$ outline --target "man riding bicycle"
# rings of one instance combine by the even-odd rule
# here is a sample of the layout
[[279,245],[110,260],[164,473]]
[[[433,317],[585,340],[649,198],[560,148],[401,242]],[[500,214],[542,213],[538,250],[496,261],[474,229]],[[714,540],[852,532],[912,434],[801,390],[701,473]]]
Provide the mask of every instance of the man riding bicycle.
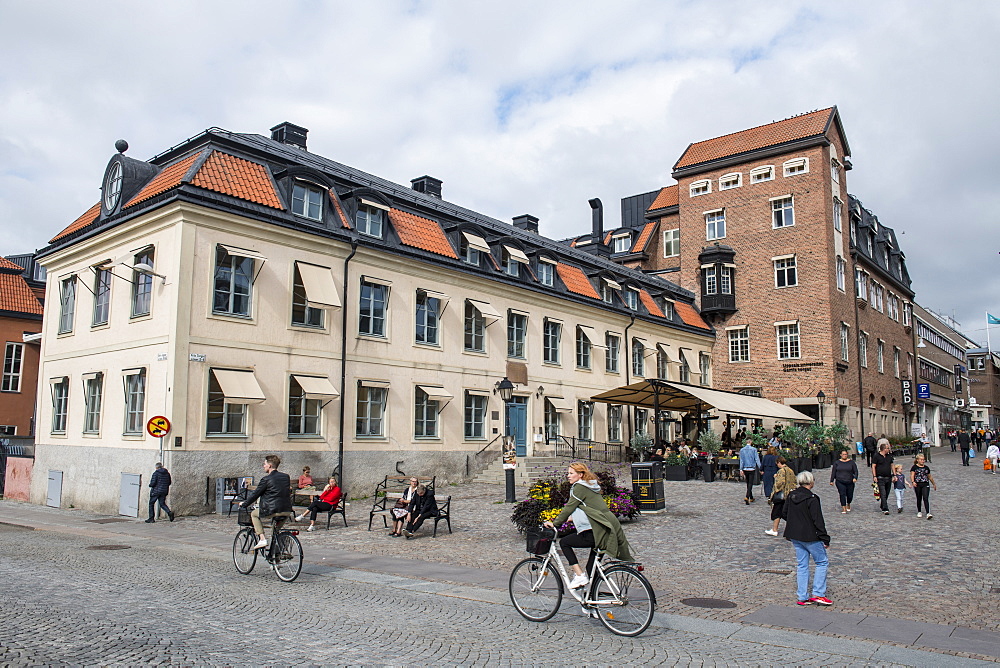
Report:
[[286,474],[277,470],[282,460],[276,455],[269,455],[264,458],[263,468],[266,473],[253,492],[239,505],[244,506],[249,505],[260,499],[260,503],[250,514],[254,529],[258,537],[258,543],[252,549],[259,549],[266,548],[268,544],[263,527],[262,520],[278,517],[294,517],[291,499],[290,477]]

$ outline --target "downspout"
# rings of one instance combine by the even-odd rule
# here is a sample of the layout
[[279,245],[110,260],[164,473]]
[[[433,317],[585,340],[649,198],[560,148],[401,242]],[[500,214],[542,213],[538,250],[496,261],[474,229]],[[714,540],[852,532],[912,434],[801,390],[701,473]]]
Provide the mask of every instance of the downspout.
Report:
[[[630,384],[631,345],[628,335],[629,329],[635,324],[635,318],[634,314],[630,314],[630,324],[624,328],[624,348],[626,352],[625,369],[626,386]],[[628,405],[628,442],[631,447],[631,441],[634,434],[634,422],[633,407]]]
[[859,346],[861,332],[860,328],[859,319],[858,301],[859,297],[857,290],[857,266],[856,255],[854,255],[853,267],[855,270],[855,291],[854,314],[856,332],[855,334],[857,345],[856,344],[857,358],[859,399],[860,431],[861,438],[863,439],[866,433],[865,426],[865,411],[863,384],[863,377]]
[[349,283],[348,278],[349,264],[356,253],[358,245],[357,239],[351,239],[351,252],[345,259],[343,273],[343,292],[341,350],[340,367],[340,387],[341,399],[339,415],[338,465],[341,489],[345,489],[343,462],[345,437],[344,433],[346,394],[346,351]]

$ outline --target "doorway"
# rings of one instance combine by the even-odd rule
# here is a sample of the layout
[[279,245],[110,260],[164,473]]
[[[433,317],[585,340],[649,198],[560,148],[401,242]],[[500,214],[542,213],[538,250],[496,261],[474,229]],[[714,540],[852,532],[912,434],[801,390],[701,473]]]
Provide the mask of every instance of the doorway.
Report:
[[527,455],[527,404],[528,398],[521,396],[513,396],[506,406],[506,411],[505,430],[506,434],[514,437],[516,454],[519,458]]

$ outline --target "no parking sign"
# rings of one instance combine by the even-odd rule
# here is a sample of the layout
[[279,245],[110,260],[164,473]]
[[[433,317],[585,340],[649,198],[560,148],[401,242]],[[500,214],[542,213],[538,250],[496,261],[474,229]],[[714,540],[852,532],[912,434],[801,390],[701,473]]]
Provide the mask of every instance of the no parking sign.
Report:
[[147,421],[146,428],[147,432],[150,436],[162,438],[170,431],[170,422],[165,416],[156,416],[151,418]]

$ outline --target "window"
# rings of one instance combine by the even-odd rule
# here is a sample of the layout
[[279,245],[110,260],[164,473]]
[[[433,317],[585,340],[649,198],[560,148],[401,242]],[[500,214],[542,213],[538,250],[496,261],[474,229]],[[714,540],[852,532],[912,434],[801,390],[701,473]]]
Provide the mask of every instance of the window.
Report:
[[785,177],[806,173],[809,171],[808,158],[799,158],[787,161],[783,165],[783,173]]
[[554,282],[554,266],[552,263],[542,260],[540,260],[537,265],[537,275],[540,283],[546,286],[553,286]]
[[712,240],[725,238],[726,234],[725,219],[725,213],[723,209],[716,211],[705,213],[706,231],[706,240]]
[[622,406],[618,405],[608,405],[608,441],[613,442],[620,442],[622,439]]
[[771,200],[772,216],[772,220],[773,228],[789,227],[794,225],[794,209],[792,197],[784,197],[777,199]]
[[789,287],[797,285],[796,258],[794,256],[774,259],[775,284],[776,288]]
[[322,400],[317,398],[309,398],[305,390],[294,376],[290,378],[288,409],[288,436],[319,436],[321,432],[321,424]]
[[508,311],[507,336],[507,356],[512,358],[523,359],[526,357],[525,351],[526,331],[528,316],[525,314],[513,311]]
[[20,392],[23,366],[23,354],[24,344],[11,342],[7,342],[5,346],[2,380],[0,383],[0,391],[7,392]]
[[322,214],[322,201],[323,193],[319,188],[297,181],[293,183],[292,192],[292,204],[291,209],[293,214],[317,221],[321,220]]
[[836,284],[838,289],[842,291],[846,291],[846,263],[842,257],[837,256],[836,261]]
[[142,434],[145,428],[144,411],[146,370],[144,369],[126,371],[124,375],[125,385],[125,415],[124,434]]
[[902,314],[902,324],[905,326],[911,326],[911,321],[912,305],[908,302],[904,301],[903,305]]
[[711,192],[711,181],[706,179],[693,182],[690,186],[690,196],[693,197],[706,194]]
[[669,300],[664,300],[663,304],[663,308],[664,316],[667,320],[674,320],[676,313],[675,307],[673,302]]
[[841,323],[840,339],[841,341],[841,360],[844,362],[849,362],[849,324]]
[[758,183],[773,180],[774,178],[774,166],[761,166],[753,169],[749,171],[751,183]]
[[389,286],[385,284],[372,282],[362,277],[360,285],[359,324],[359,334],[365,336],[386,337],[386,322],[389,291]]
[[251,305],[251,289],[253,278],[254,260],[250,257],[246,257],[229,253],[226,249],[220,246],[216,252],[216,259],[214,289],[213,313],[218,314],[249,317]]
[[358,208],[355,218],[357,231],[361,234],[377,238],[382,238],[383,234],[384,212],[382,208],[373,206],[363,202]]
[[477,266],[480,266],[480,251],[464,240],[463,240],[460,247],[462,260],[466,263]]
[[680,382],[686,383],[690,383],[690,367],[687,360],[686,356],[682,354],[680,361],[679,378]]
[[750,362],[749,353],[749,336],[748,327],[742,327],[728,330],[729,356],[730,363],[746,362]]
[[868,285],[867,276],[861,269],[855,268],[855,278],[857,298],[867,300],[868,296]]
[[[151,311],[151,300],[153,277],[150,273],[133,270],[131,308],[131,318],[149,315]],[[154,248],[146,248],[134,256],[134,266],[142,265],[148,267],[154,267]]]
[[742,173],[730,173],[724,175],[719,178],[719,190],[726,190],[739,187],[742,185]]
[[711,359],[709,355],[705,353],[699,353],[700,383],[703,386],[709,386],[709,380],[711,363]]
[[634,338],[632,342],[631,361],[632,359],[632,374],[638,377],[645,377],[645,372],[644,358],[645,356],[645,347],[642,341]]
[[[896,378],[900,378],[900,352],[901,352],[899,347],[894,346],[893,353],[893,365],[894,375]],[[982,360],[979,361],[982,362]]]
[[663,258],[679,256],[680,252],[679,239],[679,228],[675,229],[665,230],[663,233]]
[[838,232],[842,230],[842,224],[843,204],[839,198],[834,197],[833,202],[833,223],[834,229]]
[[67,422],[69,381],[68,377],[61,377],[51,384],[52,400],[53,410],[51,428],[51,432],[65,434]]
[[866,235],[867,254],[870,257],[874,258],[874,250],[873,252],[874,244],[874,233],[870,232]]
[[436,438],[438,434],[438,424],[439,406],[438,401],[431,399],[427,393],[418,386],[415,391],[414,418],[414,434],[415,438]]
[[834,183],[840,183],[840,164],[837,159],[833,158],[831,161],[831,178]]
[[560,364],[560,357],[559,353],[561,333],[561,323],[557,321],[546,319],[543,326],[543,360],[545,363],[556,364]]
[[110,304],[111,278],[111,269],[95,268],[94,297],[94,304],[92,322],[92,326],[107,324],[109,320]]
[[480,255],[483,253],[490,254],[490,248],[485,239],[471,232],[463,231],[460,246],[460,254],[464,262],[480,267]]
[[292,308],[292,324],[307,327],[324,328],[325,311],[323,308],[315,308],[310,306],[307,291],[300,270],[300,265],[295,263],[293,279]]
[[516,278],[520,276],[520,262],[514,255],[506,251],[505,252],[505,260],[504,269],[505,273]]
[[626,288],[623,292],[624,300],[629,309],[634,310],[638,310],[639,296],[638,290],[631,288]]
[[669,380],[669,368],[670,362],[669,357],[664,350],[658,348],[656,355],[657,378],[665,380]]
[[704,290],[706,295],[713,295],[718,293],[718,283],[717,281],[716,266],[712,265],[703,269],[704,273]]
[[15,436],[17,433],[17,427],[12,425],[0,425],[0,436]]
[[362,385],[358,387],[356,422],[356,435],[362,437],[380,437],[384,435],[385,410],[386,406],[387,388],[383,387],[373,387]]
[[560,416],[556,406],[550,401],[546,400],[544,410],[544,428],[546,439],[550,441],[557,439],[560,434],[561,424]]
[[485,426],[488,400],[486,396],[467,392],[465,398],[464,421],[464,434],[466,439],[473,440],[486,439],[486,430]]
[[729,267],[723,266],[719,268],[719,292],[722,294],[732,294],[732,269]]
[[232,403],[228,402],[222,387],[214,371],[209,374],[208,399],[206,429],[206,435],[245,435],[248,409],[246,403]]
[[474,352],[485,352],[485,342],[486,324],[484,316],[479,311],[470,301],[466,301],[464,319],[464,350]]
[[630,235],[627,234],[613,237],[613,253],[626,253],[630,251],[632,243]]
[[60,312],[58,330],[60,334],[73,332],[76,288],[76,275],[72,277],[62,280],[60,284]]
[[605,338],[606,342],[606,372],[611,373],[619,373],[620,342],[620,337],[613,334],[607,333]]
[[857,221],[852,219],[850,225],[850,238],[852,245],[857,245]]
[[439,322],[441,302],[439,298],[432,296],[425,291],[419,289],[416,294],[415,335],[415,341],[420,344],[439,345]]
[[911,379],[913,378],[913,353],[907,353],[907,377]]
[[613,289],[607,282],[601,281],[601,296],[602,300],[606,303],[613,303],[613,296],[614,294]]
[[582,369],[591,369],[591,361],[592,345],[584,330],[578,327],[576,333],[576,367]]
[[799,326],[797,322],[790,323],[776,323],[777,333],[778,359],[795,359],[800,358],[800,349]]
[[868,334],[864,332],[860,332],[858,341],[859,349],[859,359],[862,367],[867,368],[868,366],[867,356],[868,340]]
[[84,433],[99,433],[100,429],[103,381],[103,374],[99,373],[85,375],[84,388],[85,397]]
[[592,440],[593,434],[593,416],[594,404],[586,401],[578,401],[578,438],[581,440]]
[[899,321],[899,300],[897,296],[890,292],[889,292],[887,300],[887,307],[886,311],[888,316],[892,319],[897,322]]
[[871,286],[872,306],[879,311],[882,312],[884,307],[884,288],[879,284],[873,282]]
[[634,412],[635,425],[634,426],[636,434],[643,434],[647,433],[648,418],[649,410],[636,408]]
[[878,339],[877,344],[877,367],[879,373],[884,373],[884,341]]

